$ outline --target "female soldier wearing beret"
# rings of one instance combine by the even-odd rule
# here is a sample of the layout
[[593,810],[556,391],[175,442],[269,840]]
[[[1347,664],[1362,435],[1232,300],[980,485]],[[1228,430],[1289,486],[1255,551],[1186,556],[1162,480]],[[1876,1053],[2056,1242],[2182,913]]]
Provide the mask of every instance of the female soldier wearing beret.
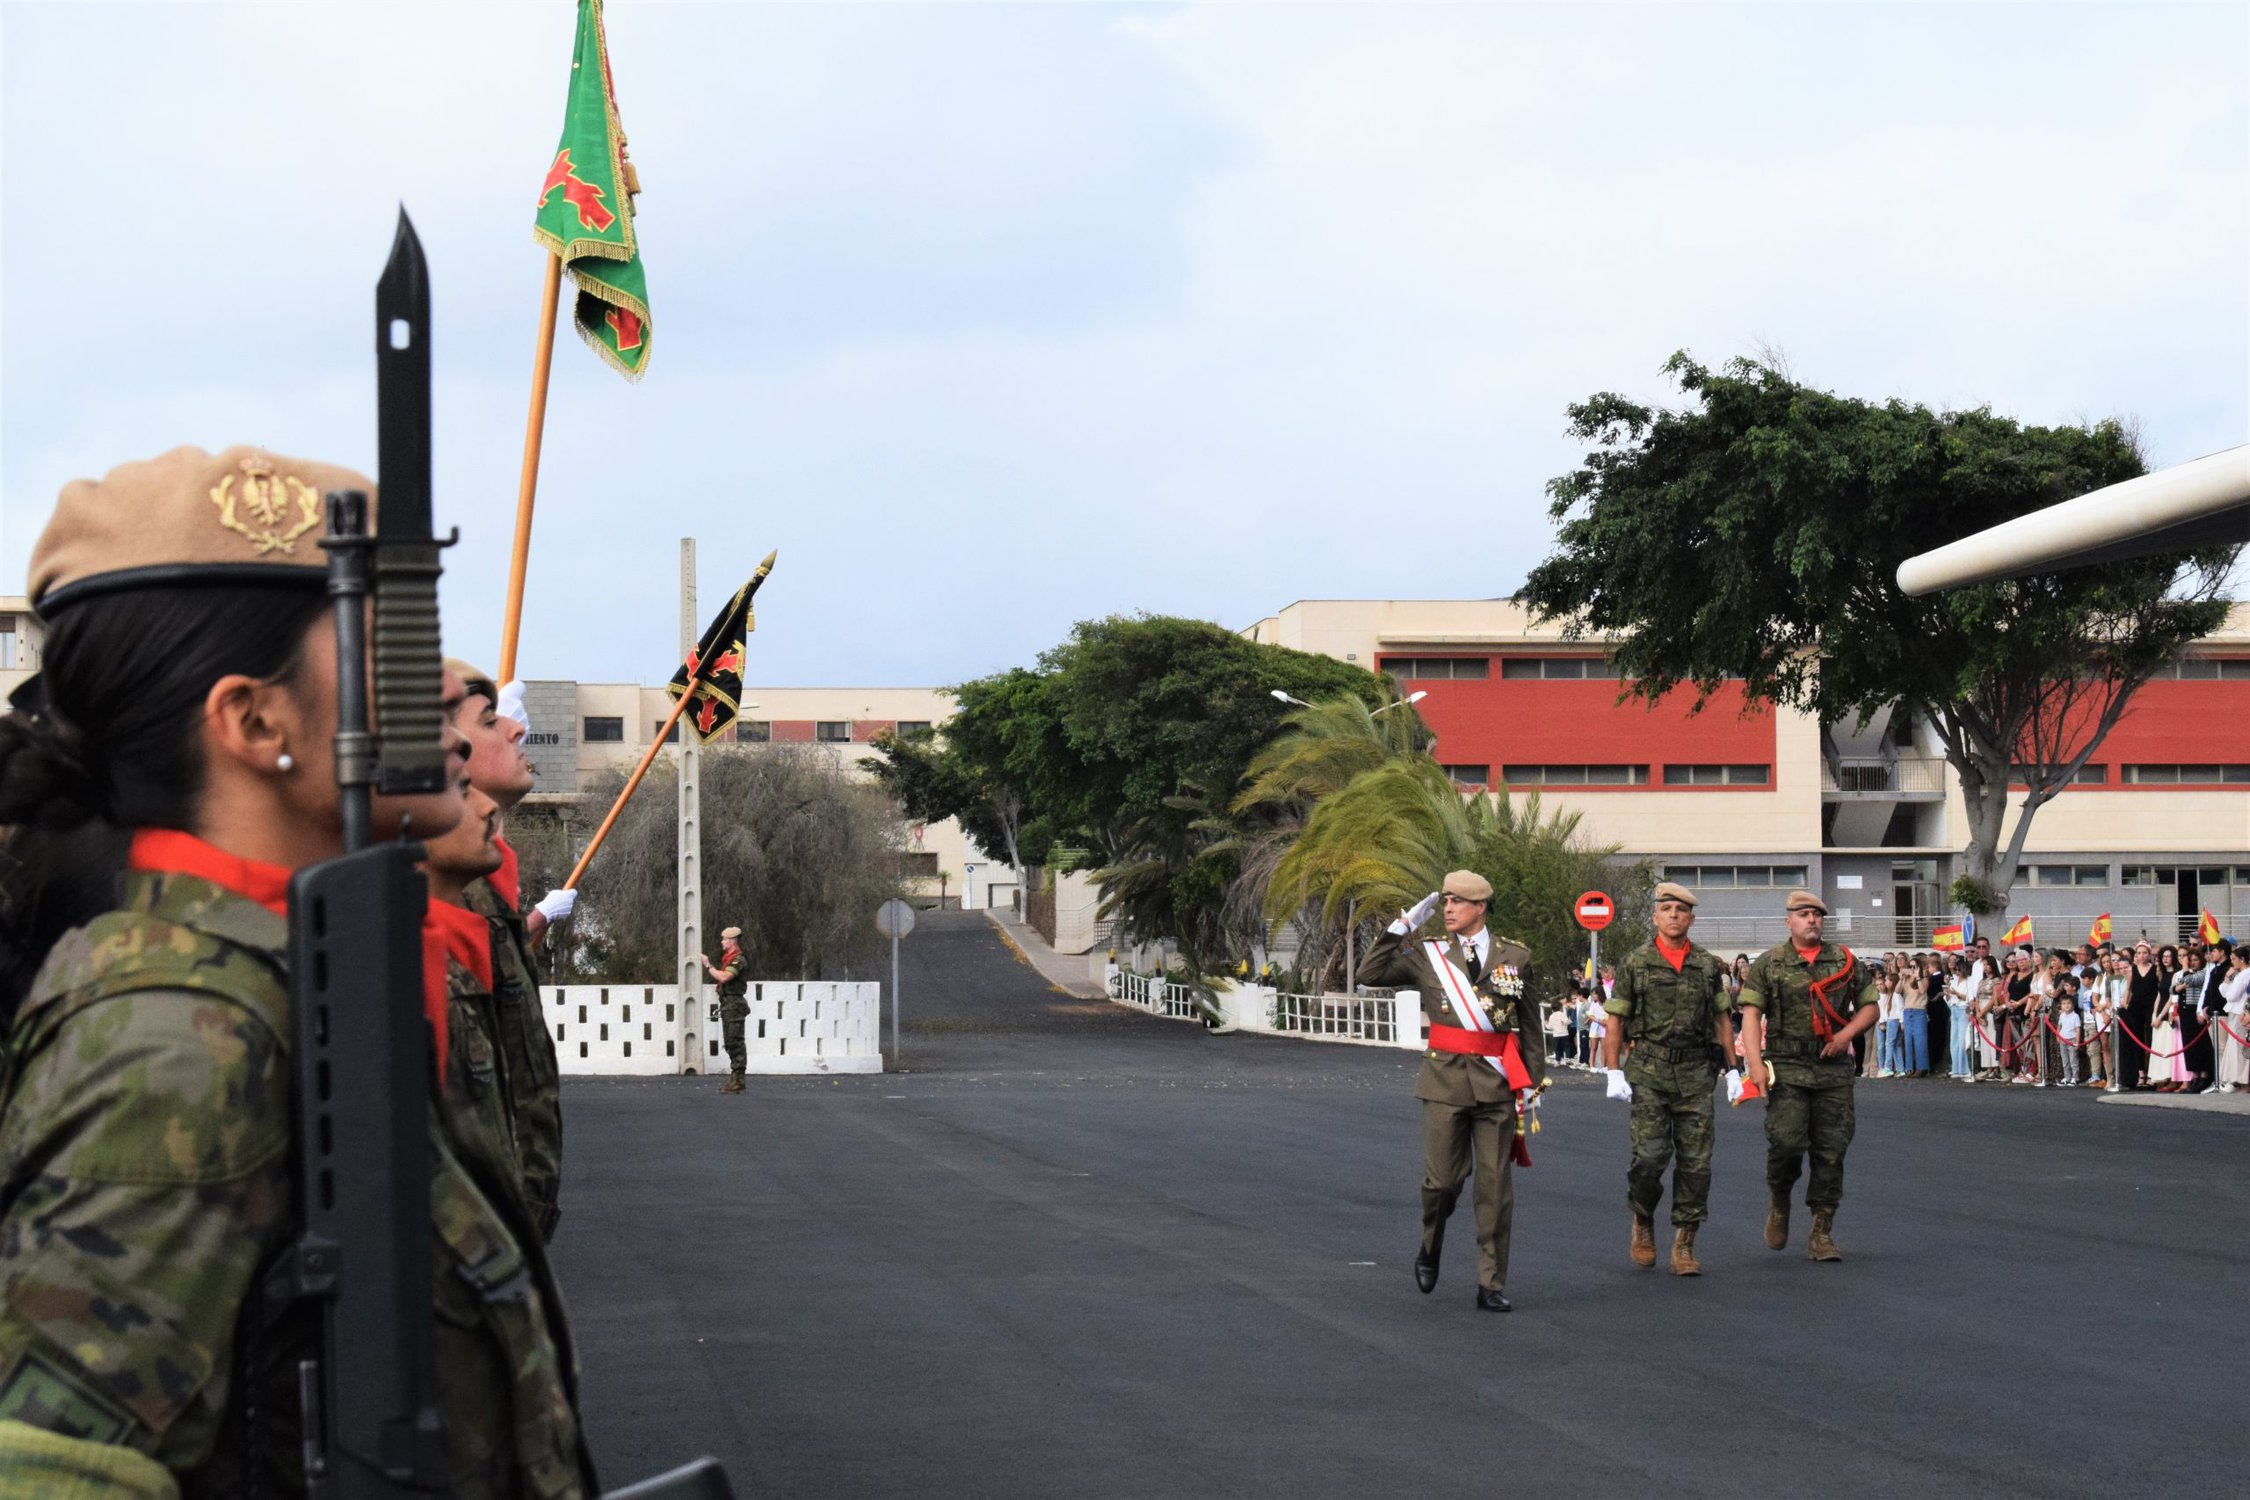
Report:
[[[341,803],[331,760],[337,708],[334,635],[318,538],[325,491],[374,488],[354,473],[237,448],[215,456],[188,447],[67,487],[33,555],[29,593],[47,628],[42,668],[0,728],[0,1014],[9,1022],[0,1086],[0,1495],[202,1496],[302,1490],[291,1362],[308,1325],[258,1326],[252,1289],[296,1227],[285,889],[291,872],[342,852]],[[559,1304],[541,1304],[542,1279],[517,1276],[508,1298],[437,1310],[448,1367],[440,1408],[456,1495],[583,1495],[595,1486],[578,1431]],[[461,1282],[471,1253],[522,1264],[514,1230],[474,1191],[441,1129],[433,1139],[434,1241],[441,1286]],[[459,791],[378,805],[377,823],[419,836],[444,832],[460,818]]]

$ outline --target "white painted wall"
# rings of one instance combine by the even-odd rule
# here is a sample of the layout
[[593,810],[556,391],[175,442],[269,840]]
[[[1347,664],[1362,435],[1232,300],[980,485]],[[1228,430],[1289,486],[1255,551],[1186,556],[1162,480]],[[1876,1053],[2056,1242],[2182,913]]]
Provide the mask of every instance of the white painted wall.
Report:
[[[724,1072],[727,1066],[718,1023],[708,1019],[708,1002],[683,1001],[676,985],[617,985],[543,986],[541,993],[545,1018],[565,1075],[663,1075]],[[873,982],[752,982],[745,1030],[749,1074],[880,1073],[883,1069],[880,1042],[881,985]]]

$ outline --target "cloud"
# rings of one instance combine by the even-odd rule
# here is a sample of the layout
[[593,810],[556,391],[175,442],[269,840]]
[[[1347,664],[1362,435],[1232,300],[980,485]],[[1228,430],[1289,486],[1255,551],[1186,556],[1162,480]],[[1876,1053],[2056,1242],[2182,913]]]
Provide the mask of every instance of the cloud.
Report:
[[[675,541],[699,535],[706,595],[778,544],[753,673],[793,682],[945,682],[1026,660],[1085,616],[1146,607],[1244,623],[1300,596],[1507,593],[1548,542],[1542,483],[1573,465],[1564,408],[1603,388],[1663,399],[1656,367],[1680,346],[1711,360],[1773,344],[1812,382],[1858,395],[1992,406],[2031,422],[2135,413],[2162,462],[2244,440],[2250,316],[2242,272],[2250,117],[2233,78],[2250,20],[2222,7],[716,7],[611,3],[622,111],[647,188],[640,218],[658,324],[651,375],[629,389],[574,345],[558,350],[524,651],[533,673],[655,680],[676,647]],[[440,507],[466,534],[449,567],[447,618],[477,656],[496,635],[539,267],[528,234],[530,176],[552,149],[570,37],[556,6],[167,8],[120,34],[101,8],[6,10],[0,567],[15,577],[60,480],[181,441],[259,440],[366,464],[373,453],[365,306],[396,197],[412,203],[436,273]]]

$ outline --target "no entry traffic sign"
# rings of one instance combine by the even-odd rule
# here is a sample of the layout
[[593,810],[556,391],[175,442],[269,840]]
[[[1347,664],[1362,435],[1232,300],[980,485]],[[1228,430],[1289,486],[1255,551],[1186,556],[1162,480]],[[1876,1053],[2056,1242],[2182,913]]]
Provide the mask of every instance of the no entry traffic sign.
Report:
[[1614,904],[1606,894],[1599,891],[1588,891],[1580,895],[1575,902],[1574,911],[1576,919],[1583,929],[1597,932],[1607,927],[1614,920],[1615,911]]

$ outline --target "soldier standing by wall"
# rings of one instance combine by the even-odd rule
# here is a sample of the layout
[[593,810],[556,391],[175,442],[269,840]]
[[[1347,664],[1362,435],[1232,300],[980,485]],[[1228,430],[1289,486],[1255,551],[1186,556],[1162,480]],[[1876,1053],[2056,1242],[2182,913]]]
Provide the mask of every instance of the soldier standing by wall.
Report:
[[1813,1216],[1809,1258],[1830,1262],[1844,1258],[1832,1239],[1833,1218],[1841,1199],[1844,1158],[1855,1129],[1853,1041],[1874,1025],[1878,1014],[1877,986],[1847,948],[1823,940],[1827,908],[1818,896],[1800,888],[1787,897],[1789,940],[1757,957],[1742,992],[1745,1061],[1751,1078],[1760,1078],[1770,1055],[1773,1080],[1767,1104],[1769,1210],[1764,1234],[1770,1249],[1786,1248],[1791,1191],[1808,1154],[1812,1163],[1805,1201]]
[[[1444,877],[1442,894],[1433,891],[1379,937],[1359,967],[1359,982],[1417,989],[1432,1027],[1415,1094],[1424,1104],[1426,1157],[1421,1246],[1415,1262],[1416,1285],[1427,1295],[1436,1284],[1446,1223],[1475,1162],[1474,1204],[1480,1262],[1476,1307],[1508,1313],[1513,1307],[1504,1294],[1512,1223],[1511,1149],[1515,1146],[1519,1096],[1533,1096],[1546,1079],[1537,1008],[1527,999],[1530,951],[1521,943],[1490,933],[1485,923],[1493,892],[1489,881],[1471,871],[1456,871]],[[1411,941],[1443,900],[1445,940]],[[1482,1025],[1473,1027],[1448,998],[1448,983],[1481,1013]]]
[[[1618,1020],[1603,1038],[1609,1097],[1630,1103],[1631,1157],[1627,1175],[1628,1203],[1633,1217],[1630,1252],[1636,1266],[1653,1267],[1656,1255],[1652,1221],[1662,1195],[1665,1167],[1674,1160],[1671,1273],[1681,1277],[1701,1274],[1693,1252],[1697,1229],[1706,1217],[1714,1136],[1714,1089],[1725,1059],[1732,1056],[1733,1032],[1726,1010],[1725,969],[1717,957],[1688,940],[1697,898],[1682,885],[1663,881],[1654,889],[1654,939],[1631,952],[1616,969],[1616,985],[1604,1009]],[[1725,1071],[1730,1103],[1742,1095],[1741,1073]],[[1629,1030],[1631,1046],[1622,1072],[1618,1060]]]
[[721,1023],[723,1043],[730,1062],[731,1075],[721,1092],[738,1094],[744,1092],[744,1075],[747,1057],[744,1026],[747,1010],[747,982],[743,975],[744,957],[738,942],[741,930],[738,926],[722,930],[721,963],[715,967],[707,956],[699,956],[709,977],[719,986],[719,997],[715,1004],[716,1014]]

